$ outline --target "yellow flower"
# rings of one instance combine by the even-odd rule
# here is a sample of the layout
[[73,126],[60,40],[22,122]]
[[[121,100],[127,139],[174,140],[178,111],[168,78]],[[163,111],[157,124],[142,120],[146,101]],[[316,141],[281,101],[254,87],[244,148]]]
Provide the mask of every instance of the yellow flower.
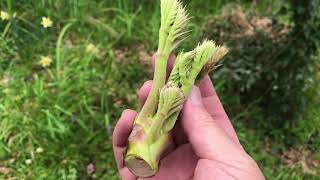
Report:
[[50,57],[46,56],[42,56],[39,62],[40,65],[44,67],[46,67],[50,66],[51,62],[52,64],[52,59]]
[[41,24],[42,24],[44,28],[52,27],[53,23],[51,19],[48,17],[42,17],[42,21]]
[[86,52],[89,53],[96,54],[100,51],[99,50],[94,44],[91,43],[87,45],[86,48]]
[[1,20],[8,20],[9,18],[9,14],[7,12],[3,11],[2,12],[1,10],[0,15]]

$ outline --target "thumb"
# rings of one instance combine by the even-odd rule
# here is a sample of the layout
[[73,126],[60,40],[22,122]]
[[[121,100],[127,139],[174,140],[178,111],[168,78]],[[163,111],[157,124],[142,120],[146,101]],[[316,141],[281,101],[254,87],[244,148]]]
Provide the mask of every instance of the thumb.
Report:
[[206,110],[202,102],[202,98],[198,87],[194,87],[188,99],[185,104],[181,115],[181,119],[183,127],[196,154],[201,158],[209,159],[214,160],[226,160],[228,155],[235,156],[238,152],[240,156],[243,153],[240,147],[233,142],[227,134],[210,115]]

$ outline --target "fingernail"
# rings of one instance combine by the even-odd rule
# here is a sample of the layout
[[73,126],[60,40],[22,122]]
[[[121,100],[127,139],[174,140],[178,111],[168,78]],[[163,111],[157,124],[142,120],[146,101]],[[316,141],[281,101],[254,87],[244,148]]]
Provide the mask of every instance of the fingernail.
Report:
[[191,102],[194,106],[203,106],[202,99],[200,91],[198,87],[193,87],[193,88],[190,94],[189,98]]
[[125,109],[122,113],[120,117],[120,118],[127,114],[128,113],[129,113],[133,110],[129,109]]

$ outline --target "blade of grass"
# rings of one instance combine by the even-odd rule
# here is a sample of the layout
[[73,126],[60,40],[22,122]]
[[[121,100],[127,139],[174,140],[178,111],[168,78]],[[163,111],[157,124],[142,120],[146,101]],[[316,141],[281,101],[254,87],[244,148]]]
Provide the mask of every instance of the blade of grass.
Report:
[[57,79],[59,80],[61,77],[61,70],[62,66],[61,68],[63,62],[63,58],[61,56],[61,47],[64,36],[69,28],[76,22],[71,22],[69,23],[63,27],[63,28],[58,38],[56,45],[56,67]]

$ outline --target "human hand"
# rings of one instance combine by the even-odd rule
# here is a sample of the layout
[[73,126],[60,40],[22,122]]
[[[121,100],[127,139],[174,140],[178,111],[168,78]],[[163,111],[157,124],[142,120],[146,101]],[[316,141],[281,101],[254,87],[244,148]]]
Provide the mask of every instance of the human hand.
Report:
[[[192,179],[196,180],[209,179],[242,179],[251,180],[249,179],[259,180],[264,178],[259,168],[256,163],[244,150],[240,143],[229,119],[226,114],[209,78],[207,77],[200,83],[199,87],[194,87],[186,102],[178,120],[172,132],[172,142],[160,163],[161,163],[159,171],[155,176],[143,179],[172,180],[183,180]],[[115,128],[113,136],[113,147],[116,160],[120,175],[125,180],[131,180],[138,179],[123,165],[123,153],[126,147],[129,135],[130,135],[135,117],[137,113],[132,110],[125,110],[122,114]],[[139,99],[142,106],[147,97],[152,85],[152,81],[147,81],[139,91]],[[174,56],[170,56],[168,66],[168,72],[171,68],[174,61]]]

